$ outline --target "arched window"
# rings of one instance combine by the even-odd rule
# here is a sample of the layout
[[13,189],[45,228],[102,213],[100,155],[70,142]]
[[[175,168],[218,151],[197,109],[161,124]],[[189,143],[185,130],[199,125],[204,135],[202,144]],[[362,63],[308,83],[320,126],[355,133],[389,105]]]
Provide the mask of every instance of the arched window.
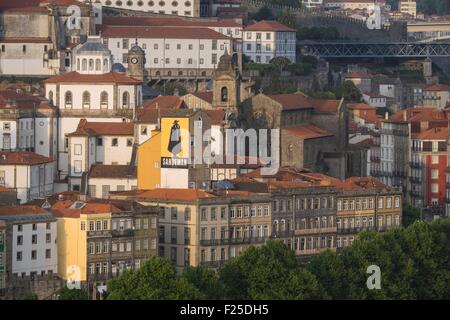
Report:
[[88,91],[84,91],[83,94],[82,98],[83,104],[83,108],[88,108],[89,110],[90,106],[90,93]]
[[53,102],[53,91],[49,91],[48,98],[50,102]]
[[85,71],[87,70],[87,59],[83,59],[82,62],[82,70]]
[[96,66],[96,71],[101,71],[101,61],[100,59],[96,59],[96,64],[95,68]]
[[72,108],[72,95],[71,91],[67,91],[65,94],[65,108]]
[[126,90],[123,94],[122,99],[122,107],[125,108],[129,108],[130,102],[130,96],[128,92]]
[[228,91],[227,87],[222,87],[221,92],[221,101],[223,102],[227,102],[228,100]]
[[103,64],[103,68],[105,72],[108,70],[108,59],[104,59]]
[[93,59],[89,59],[89,71],[93,71],[94,69],[94,60]]
[[104,91],[103,91],[100,96],[100,101],[101,109],[107,109],[108,107],[108,93]]

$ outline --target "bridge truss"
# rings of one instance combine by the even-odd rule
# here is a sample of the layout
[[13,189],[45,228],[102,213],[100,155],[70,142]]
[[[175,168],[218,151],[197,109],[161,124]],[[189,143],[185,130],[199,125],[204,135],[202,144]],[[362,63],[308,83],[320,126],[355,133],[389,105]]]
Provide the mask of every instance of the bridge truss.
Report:
[[403,58],[450,57],[450,42],[418,43],[366,43],[310,42],[300,43],[302,48],[302,52],[307,55],[312,55],[324,58]]

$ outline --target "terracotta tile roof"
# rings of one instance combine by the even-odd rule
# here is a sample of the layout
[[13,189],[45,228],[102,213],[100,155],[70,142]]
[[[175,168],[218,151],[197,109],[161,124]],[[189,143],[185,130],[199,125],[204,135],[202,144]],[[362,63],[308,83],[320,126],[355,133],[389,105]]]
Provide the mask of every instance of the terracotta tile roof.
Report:
[[441,110],[432,108],[420,107],[415,108],[410,108],[401,110],[389,117],[389,120],[394,121],[424,121],[447,120],[447,114],[450,112],[447,110]]
[[85,119],[81,119],[75,132],[69,134],[68,136],[98,136],[105,135],[130,136],[134,136],[134,124],[129,122],[89,122]]
[[30,205],[16,205],[18,206],[12,205],[4,205],[0,206],[0,216],[13,216],[26,215],[45,214],[49,214],[49,212],[42,208],[38,206]]
[[158,109],[154,108],[140,108],[136,110],[136,118],[138,123],[153,124],[157,124],[158,120],[158,116],[163,117],[179,116],[180,117],[188,117],[192,115],[195,111],[191,109],[184,108],[180,109],[162,108]]
[[296,32],[296,30],[291,28],[276,21],[263,20],[258,22],[257,22],[250,25],[245,28],[245,31],[267,31],[286,32]]
[[282,131],[299,138],[304,140],[317,138],[328,137],[333,136],[333,133],[324,130],[317,127],[313,125],[306,124],[304,125],[300,125],[295,127],[283,128],[282,127]]
[[314,106],[312,102],[305,94],[301,93],[294,93],[292,94],[283,94],[267,95],[268,97],[277,102],[282,106],[283,110],[289,110],[314,108]]
[[352,72],[348,74],[347,74],[345,78],[350,79],[360,79],[358,78],[365,79],[369,79],[373,78],[373,76],[365,72]]
[[208,192],[202,190],[196,189],[171,189],[161,188],[163,189],[146,190],[142,190],[119,192],[113,192],[113,194],[127,196],[135,198],[142,200],[157,201],[173,200],[178,201],[194,201],[207,198],[212,198],[216,196]]
[[448,136],[448,127],[445,128],[437,127],[422,132],[417,135],[415,139],[422,140],[447,140]]
[[[52,0],[12,0],[14,1],[5,0],[4,3],[0,3],[0,11],[4,10],[7,11],[20,11],[41,12],[45,12],[47,11],[46,7],[52,4]],[[64,7],[72,5],[77,5],[81,7],[85,7],[88,5],[80,1],[74,0],[55,0],[56,6],[64,6]]]
[[186,107],[183,100],[176,96],[159,96],[155,98],[148,101],[144,102],[143,107],[147,109],[151,108],[156,109],[156,107],[163,108],[179,109],[184,108]]
[[209,116],[211,119],[211,124],[214,125],[220,125],[225,119],[225,111],[221,110],[211,110],[207,109],[209,110],[204,110]]
[[42,102],[44,98],[37,96],[17,92],[17,90],[0,90],[0,109],[8,108],[13,109],[31,109],[39,106]]
[[310,99],[310,100],[313,105],[315,109],[313,110],[317,113],[333,113],[333,114],[337,113],[338,109],[341,104],[341,100],[326,100]]
[[8,188],[1,186],[0,187],[0,192],[14,192],[16,191],[12,188]]
[[443,84],[432,84],[434,85],[430,85],[423,88],[423,91],[431,91],[435,92],[444,91],[450,91],[450,86]]
[[221,19],[215,20],[203,18],[202,20],[192,20],[181,17],[156,16],[148,17],[138,17],[134,16],[130,17],[121,17],[105,16],[102,20],[103,25],[130,26],[150,26],[173,27],[211,27],[238,28],[243,26],[232,19]]
[[190,93],[200,99],[205,101],[211,104],[212,104],[213,98],[213,92],[197,92],[193,93]]
[[136,167],[127,165],[111,165],[95,164],[97,165],[92,165],[89,171],[89,178],[108,178],[113,179],[132,178],[136,178]]
[[159,38],[182,39],[232,39],[220,33],[208,28],[194,27],[190,28],[180,27],[159,27],[137,26],[110,26],[104,25],[99,28],[101,32],[102,37],[107,38]]
[[[94,200],[90,200],[87,202],[75,200],[61,200],[52,205],[51,210],[56,217],[79,218],[81,214],[103,214],[108,213],[119,212],[123,211],[116,206],[110,203],[105,203],[97,202]],[[84,205],[79,209],[74,208],[73,205],[77,202]]]
[[41,37],[43,38],[35,37],[3,37],[1,38],[0,39],[0,43],[50,43],[48,44],[52,43],[50,38]]
[[376,108],[364,103],[355,103],[353,104],[347,104],[347,108],[350,110],[376,110]]
[[342,189],[360,190],[363,189],[375,189],[386,188],[386,185],[384,184],[380,181],[372,177],[352,177],[345,180],[339,182],[335,182],[334,184],[337,188]]
[[100,84],[105,83],[128,84],[135,85],[140,84],[143,82],[134,79],[122,74],[111,72],[104,74],[81,74],[77,72],[73,71],[65,74],[54,76],[44,81],[44,83],[79,83]]
[[0,151],[0,165],[32,165],[48,163],[54,161],[53,159],[37,154],[33,152],[23,151],[14,152]]

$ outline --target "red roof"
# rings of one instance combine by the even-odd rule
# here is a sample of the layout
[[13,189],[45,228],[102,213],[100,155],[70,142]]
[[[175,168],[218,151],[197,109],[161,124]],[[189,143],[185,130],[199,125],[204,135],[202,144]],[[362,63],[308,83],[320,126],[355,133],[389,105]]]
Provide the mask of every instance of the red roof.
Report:
[[81,119],[78,126],[76,131],[68,135],[71,136],[99,136],[103,135],[134,136],[134,124],[129,122],[89,122],[85,119]]
[[197,92],[193,93],[190,93],[200,99],[205,101],[211,104],[212,104],[213,98],[213,92]]
[[353,104],[347,104],[347,108],[350,110],[376,110],[376,108],[364,103],[355,103]]
[[273,21],[264,20],[257,22],[250,25],[245,28],[245,31],[266,31],[285,32],[296,32],[296,30],[291,28],[276,21]]
[[110,165],[96,164],[92,165],[89,171],[89,178],[109,178],[113,179],[132,178],[136,178],[136,167],[128,165]]
[[120,192],[116,192],[113,194],[135,197],[140,199],[151,200],[167,200],[190,201],[197,200],[205,198],[210,198],[214,197],[214,195],[205,191],[197,189],[169,189],[161,188],[163,189],[145,190],[141,190]]
[[324,130],[317,127],[313,125],[305,124],[306,125],[301,125],[294,127],[286,128],[282,128],[282,131],[299,138],[304,140],[317,138],[328,137],[333,136],[333,133]]
[[0,151],[0,165],[32,165],[48,163],[54,161],[53,159],[34,153],[35,152],[23,151],[14,152]]
[[225,119],[225,111],[217,109],[218,110],[213,110],[205,109],[207,110],[203,110],[210,116],[212,125],[218,125],[222,123]]
[[148,108],[156,109],[156,107],[161,108],[165,108],[180,109],[185,107],[184,101],[179,98],[180,97],[174,96],[159,96],[155,98],[144,103],[143,108],[150,109]]
[[421,140],[447,140],[448,136],[448,127],[445,128],[437,127],[422,132],[417,135],[416,139]]
[[[121,212],[122,210],[110,203],[95,202],[95,200],[91,200],[87,202],[80,201],[76,200],[59,200],[52,206],[51,210],[55,216],[60,217],[75,218],[79,218],[81,214],[100,214],[117,212]],[[81,204],[79,210],[73,206],[73,205],[77,203]]]
[[230,39],[230,38],[220,33],[208,28],[192,27],[193,28],[177,27],[158,27],[136,26],[110,26],[104,25],[99,28],[101,32],[102,37],[109,38],[160,38],[183,39]]
[[333,113],[333,114],[337,113],[339,107],[341,103],[341,100],[324,100],[310,99],[310,100],[314,107],[315,112],[322,113]]
[[190,20],[183,17],[156,16],[148,17],[138,17],[134,16],[126,17],[121,17],[105,16],[102,20],[103,25],[120,26],[143,26],[180,27],[213,27],[236,28],[242,27],[243,26],[232,19],[213,19],[202,18],[202,20]]
[[373,189],[386,188],[386,185],[384,184],[380,181],[372,177],[352,177],[343,181],[337,182],[334,183],[335,186],[342,189],[350,189],[354,190],[369,189]]
[[450,91],[450,86],[442,84],[432,84],[434,85],[430,85],[423,88],[423,91],[431,91],[435,92],[444,91]]
[[1,206],[0,207],[0,216],[12,216],[25,215],[44,214],[49,214],[49,212],[42,208],[38,206],[30,205],[3,205]]
[[104,74],[81,74],[77,72],[73,71],[68,73],[52,77],[44,81],[44,83],[83,83],[96,84],[109,83],[126,84],[130,84],[134,85],[141,84],[142,82],[134,79],[122,74],[111,72]]
[[310,109],[314,107],[311,101],[305,94],[301,93],[295,93],[291,94],[283,94],[267,95],[268,97],[282,105],[283,110],[307,109]]
[[0,90],[0,109],[6,108],[15,109],[31,109],[39,106],[44,98],[37,96],[21,93],[20,93],[15,90]]

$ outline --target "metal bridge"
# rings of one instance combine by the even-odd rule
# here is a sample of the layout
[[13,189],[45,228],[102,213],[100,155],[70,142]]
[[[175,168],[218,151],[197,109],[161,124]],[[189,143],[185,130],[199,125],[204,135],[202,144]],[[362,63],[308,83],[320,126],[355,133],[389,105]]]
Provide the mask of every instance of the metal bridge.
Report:
[[300,42],[299,44],[302,48],[302,54],[311,55],[324,58],[414,58],[437,57],[450,57],[450,42],[443,42],[421,43],[414,42],[392,43],[367,43],[345,42]]

